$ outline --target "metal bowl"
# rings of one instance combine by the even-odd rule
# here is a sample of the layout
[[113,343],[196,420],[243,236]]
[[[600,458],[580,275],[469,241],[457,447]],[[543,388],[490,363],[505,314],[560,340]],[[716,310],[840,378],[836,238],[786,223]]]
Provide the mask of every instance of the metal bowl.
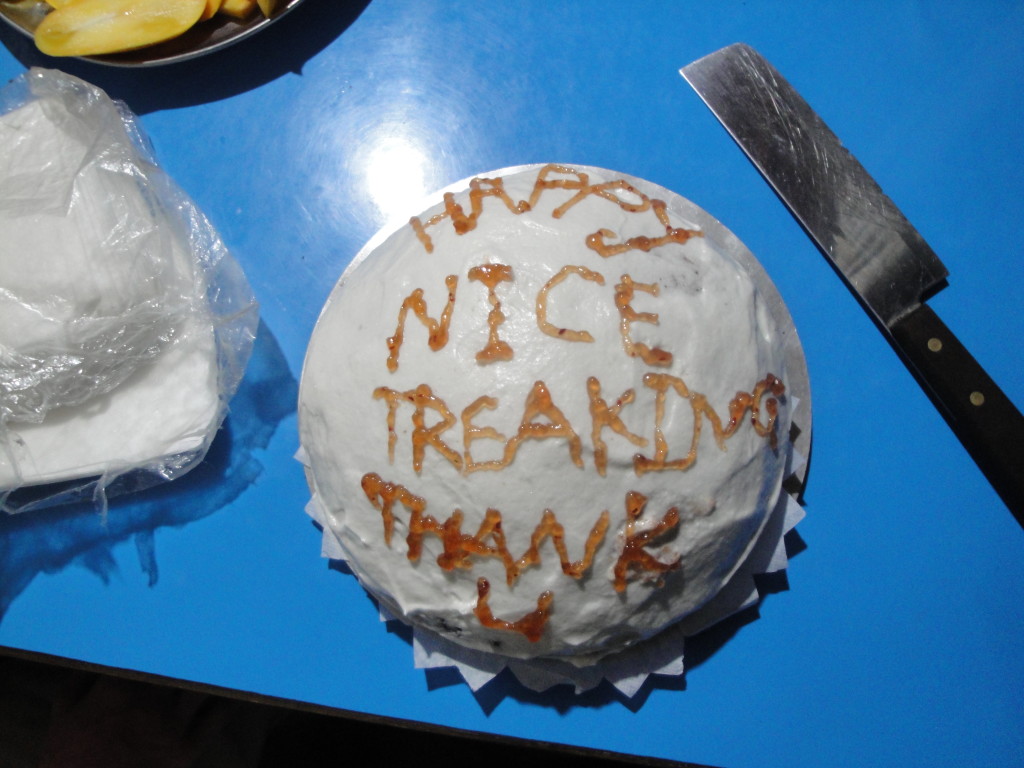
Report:
[[[144,67],[157,66],[179,62],[202,56],[227,47],[263,29],[276,21],[300,4],[303,0],[285,0],[269,19],[258,12],[251,15],[249,19],[240,21],[222,15],[197,24],[181,36],[152,46],[111,55],[80,57],[84,60],[117,67]],[[51,8],[39,0],[20,0],[16,2],[0,2],[0,19],[32,39],[37,26]]]

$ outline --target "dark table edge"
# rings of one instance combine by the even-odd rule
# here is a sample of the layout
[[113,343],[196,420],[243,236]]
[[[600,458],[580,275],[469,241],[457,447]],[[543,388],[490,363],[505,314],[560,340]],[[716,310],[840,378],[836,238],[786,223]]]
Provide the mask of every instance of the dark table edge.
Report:
[[332,707],[94,663],[1,645],[0,656],[51,670],[121,679],[149,686],[182,690],[268,709],[277,717],[276,736],[278,740],[301,739],[304,750],[328,747],[333,742],[344,743],[336,734],[343,729],[356,724],[364,734],[367,728],[376,733],[371,738],[392,738],[401,735],[415,742],[417,754],[445,755],[449,764],[455,757],[478,755],[491,766],[508,765],[524,766],[528,760],[547,762],[556,760],[562,768],[577,766],[647,766],[653,768],[713,768],[704,764],[641,756],[543,741],[485,733]]

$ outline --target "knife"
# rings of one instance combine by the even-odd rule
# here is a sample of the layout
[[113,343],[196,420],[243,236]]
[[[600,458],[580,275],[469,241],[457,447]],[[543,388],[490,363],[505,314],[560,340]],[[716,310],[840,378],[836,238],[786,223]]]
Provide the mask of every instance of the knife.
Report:
[[870,314],[1022,527],[1024,516],[1024,417],[924,300],[946,285],[947,269],[917,231],[822,120],[768,61],[746,44],[734,44],[687,65],[679,71],[733,137]]

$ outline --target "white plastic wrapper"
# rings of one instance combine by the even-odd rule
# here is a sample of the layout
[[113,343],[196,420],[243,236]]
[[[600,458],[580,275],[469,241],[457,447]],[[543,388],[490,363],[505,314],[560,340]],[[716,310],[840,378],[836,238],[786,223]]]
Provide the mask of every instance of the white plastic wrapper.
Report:
[[204,457],[248,362],[259,314],[245,276],[205,216],[157,164],[135,116],[96,87],[57,71],[33,69],[0,91],[0,335],[0,508],[10,513],[91,496],[102,509],[109,495],[180,477]]

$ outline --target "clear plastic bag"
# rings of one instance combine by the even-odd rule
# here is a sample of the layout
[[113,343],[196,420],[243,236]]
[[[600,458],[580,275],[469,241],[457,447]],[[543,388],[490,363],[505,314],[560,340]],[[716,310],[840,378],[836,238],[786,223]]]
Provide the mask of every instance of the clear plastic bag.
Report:
[[204,457],[249,360],[259,312],[244,274],[208,220],[156,162],[135,115],[94,86],[58,71],[33,69],[0,91],[0,334],[0,509],[20,511],[88,495],[103,507],[109,494],[178,478]]

